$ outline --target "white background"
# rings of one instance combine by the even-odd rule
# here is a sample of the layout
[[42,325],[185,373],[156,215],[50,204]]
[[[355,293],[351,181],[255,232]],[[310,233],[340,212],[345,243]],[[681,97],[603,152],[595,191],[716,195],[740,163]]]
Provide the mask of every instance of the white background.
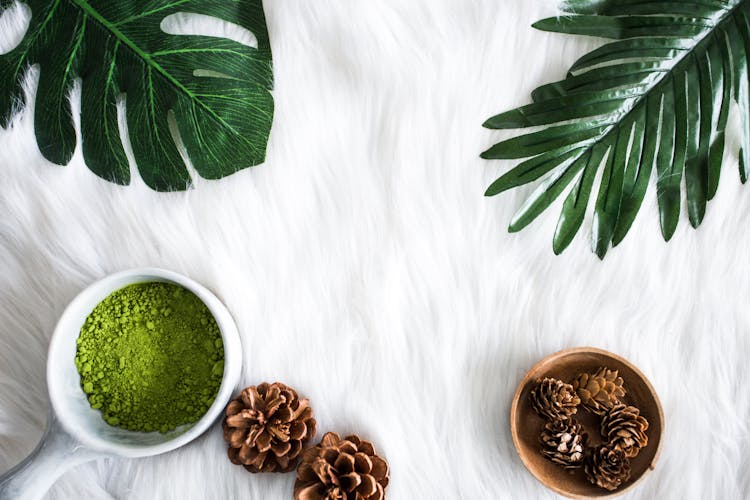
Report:
[[[530,188],[487,199],[483,189],[512,164],[479,160],[478,154],[505,135],[480,128],[490,115],[527,102],[534,86],[563,77],[568,66],[599,41],[537,32],[529,24],[556,12],[553,3],[524,0],[275,0],[266,2],[276,73],[276,112],[266,164],[211,183],[199,179],[189,193],[161,194],[150,191],[137,179],[128,189],[106,183],[87,171],[78,152],[69,167],[54,166],[43,160],[34,142],[31,113],[21,114],[10,130],[0,132],[0,471],[19,461],[40,437],[46,416],[45,355],[50,332],[67,302],[92,281],[123,268],[151,265],[183,272],[210,287],[224,300],[240,326],[245,348],[244,384],[281,380],[311,399],[322,431],[355,432],[372,440],[392,465],[389,499],[439,499],[554,498],[525,470],[515,454],[508,426],[509,405],[517,382],[537,360],[561,348],[591,345],[614,351],[638,365],[655,385],[667,414],[663,453],[656,469],[628,498],[735,499],[750,497],[750,367],[750,263],[750,194],[738,181],[735,136],[718,193],[699,231],[691,230],[685,215],[671,243],[661,240],[653,185],[630,235],[601,262],[589,251],[590,221],[563,257],[554,257],[550,244],[560,204],[521,234],[509,235],[505,228]],[[179,452],[139,461],[108,459],[79,467],[57,482],[49,498],[136,499],[291,499],[294,475],[252,475],[228,463],[219,427]]]

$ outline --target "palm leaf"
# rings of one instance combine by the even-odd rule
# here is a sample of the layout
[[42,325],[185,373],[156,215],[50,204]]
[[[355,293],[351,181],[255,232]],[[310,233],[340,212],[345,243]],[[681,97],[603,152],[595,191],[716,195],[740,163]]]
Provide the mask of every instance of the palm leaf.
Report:
[[[68,95],[77,77],[81,80],[81,131],[83,156],[90,170],[103,178],[119,184],[130,183],[130,169],[118,128],[117,102],[125,94],[126,122],[133,154],[143,181],[156,190],[186,189],[192,181],[170,129],[169,113],[173,113],[180,139],[195,170],[204,178],[215,179],[263,162],[273,114],[271,52],[261,0],[26,0],[32,16],[26,35],[15,49],[0,57],[0,123],[7,127],[14,109],[22,97],[22,74],[29,65],[39,64],[40,74],[35,106],[35,132],[40,152],[53,163],[68,164],[75,149],[76,137]],[[234,23],[252,32],[257,40],[257,49],[223,38],[193,35],[169,35],[160,28],[165,17],[178,13],[198,13]]]
[[[543,127],[536,131],[498,143],[481,155],[488,159],[529,158],[494,182],[486,192],[487,197],[541,179],[540,184],[510,223],[510,231],[518,231],[530,223],[562,193],[568,191],[553,241],[553,250],[559,254],[569,245],[582,223],[589,203],[594,203],[592,249],[602,259],[611,245],[618,245],[627,234],[640,210],[651,176],[655,174],[662,235],[667,241],[674,235],[680,217],[682,197],[681,186],[685,182],[685,204],[691,226],[698,227],[704,218],[707,203],[716,194],[722,163],[729,106],[732,99],[738,104],[742,120],[742,149],[740,153],[740,179],[745,183],[750,167],[750,79],[747,72],[750,55],[750,0],[570,0],[563,6],[568,15],[540,21],[533,26],[545,31],[601,37],[615,40],[585,55],[573,64],[564,80],[539,87],[532,94],[533,103],[492,117],[483,124],[492,129]],[[598,193],[592,195],[598,177]]]

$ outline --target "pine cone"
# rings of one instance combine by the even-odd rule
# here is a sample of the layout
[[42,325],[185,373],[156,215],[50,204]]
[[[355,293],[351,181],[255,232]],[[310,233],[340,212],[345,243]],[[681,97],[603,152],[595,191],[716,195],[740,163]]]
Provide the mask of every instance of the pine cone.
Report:
[[294,489],[294,500],[384,500],[385,490],[389,482],[389,468],[387,462],[377,455],[372,444],[355,436],[349,436],[343,440],[336,433],[326,433],[318,445],[303,452]]
[[640,416],[638,409],[632,406],[628,406],[620,404],[615,406],[606,413],[601,422],[601,434],[607,441],[610,447],[622,450],[627,458],[632,458],[638,455],[640,449],[646,446],[648,442],[648,438],[645,432],[649,426],[648,421],[642,416]]
[[618,376],[618,370],[612,371],[604,366],[593,373],[584,373],[578,376],[573,382],[573,386],[581,400],[582,405],[590,411],[599,415],[603,415],[606,411],[620,402],[620,398],[624,397],[626,392],[623,386],[623,379]]
[[540,437],[540,441],[542,445],[541,453],[552,462],[561,466],[566,469],[573,469],[583,467],[584,450],[586,435],[581,433],[581,425],[577,423],[572,419],[568,420],[557,419],[546,423]]
[[228,455],[231,462],[238,465],[243,465],[249,472],[288,472],[294,470],[305,443],[314,437],[316,430],[316,423],[308,399],[300,399],[294,390],[280,383],[269,384],[263,383],[256,387],[252,386],[243,390],[239,396],[228,404],[222,425],[225,441],[229,444]]
[[629,461],[622,450],[609,448],[607,445],[601,445],[594,450],[586,459],[584,471],[589,481],[601,488],[611,491],[616,489],[630,478],[631,470]]
[[554,378],[543,378],[531,392],[530,397],[532,406],[539,415],[549,420],[566,419],[577,412],[577,407],[580,403],[580,399],[576,394],[572,386]]

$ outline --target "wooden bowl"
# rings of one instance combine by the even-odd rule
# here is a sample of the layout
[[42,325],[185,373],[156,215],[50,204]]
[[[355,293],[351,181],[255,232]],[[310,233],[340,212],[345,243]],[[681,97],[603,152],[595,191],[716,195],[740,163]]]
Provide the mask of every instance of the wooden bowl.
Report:
[[[550,355],[539,362],[530,370],[519,384],[511,406],[510,424],[513,441],[520,458],[528,470],[543,484],[557,493],[570,498],[599,498],[619,495],[632,488],[648,471],[653,470],[661,449],[661,438],[664,425],[664,415],[657,395],[652,385],[638,369],[626,360],[614,354],[595,348],[586,347],[566,350]],[[647,430],[648,443],[631,462],[632,473],[630,479],[614,491],[608,491],[591,484],[586,478],[582,469],[567,471],[544,458],[540,452],[539,436],[545,422],[532,408],[529,401],[529,394],[538,380],[547,377],[554,377],[569,383],[580,373],[594,370],[603,366],[619,371],[627,391],[623,402],[637,407],[650,424]],[[599,433],[599,417],[581,408],[575,418],[588,430],[588,445],[598,445],[602,440]]]

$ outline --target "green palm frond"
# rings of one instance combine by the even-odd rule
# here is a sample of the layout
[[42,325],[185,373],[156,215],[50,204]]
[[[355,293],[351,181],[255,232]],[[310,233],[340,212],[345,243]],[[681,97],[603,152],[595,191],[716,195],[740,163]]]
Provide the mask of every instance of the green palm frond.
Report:
[[748,68],[750,57],[750,0],[569,0],[564,7],[570,15],[542,20],[533,26],[545,31],[601,37],[615,40],[576,60],[564,80],[537,88],[532,94],[532,104],[489,118],[484,126],[497,130],[543,126],[540,130],[498,143],[481,155],[488,159],[527,159],[496,180],[487,191],[487,197],[540,179],[539,186],[514,216],[509,229],[513,232],[522,230],[564,192],[568,190],[553,239],[553,250],[559,254],[569,245],[581,226],[597,177],[601,178],[594,204],[592,247],[600,259],[626,236],[642,204],[651,176],[655,171],[661,230],[666,241],[673,236],[680,216],[682,178],[685,182],[687,211],[691,225],[697,227],[703,220],[707,202],[716,195],[722,163],[730,101],[737,101],[742,121],[742,149],[740,153],[740,179],[745,183],[750,165],[750,104]]
[[[21,43],[6,55],[0,55],[0,123],[5,127],[22,95],[22,75],[28,66],[38,64],[40,73],[35,106],[35,133],[40,152],[53,163],[67,164],[77,143],[68,95],[76,79],[81,79],[81,129],[83,157],[89,169],[103,178],[121,184],[130,183],[130,169],[118,128],[117,100],[124,93],[128,134],[140,175],[148,185],[157,190],[185,189],[192,181],[175,142],[168,118],[171,111],[189,160],[203,178],[216,179],[264,161],[273,114],[271,50],[261,0],[25,0],[32,13],[29,27]],[[162,30],[161,23],[167,16],[180,13],[203,14],[233,23],[251,31],[257,40],[257,49],[223,38],[194,35],[169,35]],[[0,0],[0,10],[12,2]]]

